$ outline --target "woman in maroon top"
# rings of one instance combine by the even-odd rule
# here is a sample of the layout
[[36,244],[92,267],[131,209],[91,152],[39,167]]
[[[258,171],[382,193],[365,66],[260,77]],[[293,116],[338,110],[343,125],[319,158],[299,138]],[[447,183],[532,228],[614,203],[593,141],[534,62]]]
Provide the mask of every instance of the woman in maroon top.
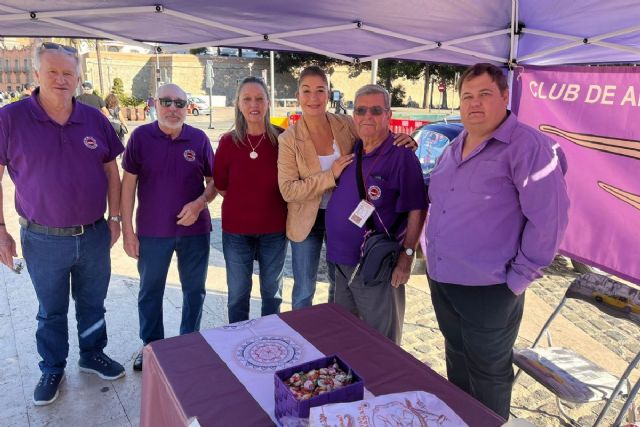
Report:
[[283,274],[287,240],[285,236],[287,207],[279,191],[277,166],[278,150],[278,134],[282,131],[270,124],[269,99],[266,86],[262,80],[254,77],[248,77],[241,82],[236,95],[234,129],[222,136],[214,160],[214,177],[215,187],[224,198],[222,206],[222,240],[227,274],[228,294],[228,314],[230,323],[248,319],[253,267],[253,261],[258,260],[263,316],[279,312],[282,299]]

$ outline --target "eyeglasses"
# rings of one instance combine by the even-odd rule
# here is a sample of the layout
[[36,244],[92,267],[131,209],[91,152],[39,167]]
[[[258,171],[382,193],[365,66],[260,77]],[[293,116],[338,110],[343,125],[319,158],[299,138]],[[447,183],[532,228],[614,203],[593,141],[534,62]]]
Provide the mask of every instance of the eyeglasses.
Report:
[[183,108],[187,105],[187,101],[182,99],[160,98],[159,101],[160,105],[164,107],[169,107],[173,104],[179,109]]
[[384,108],[380,106],[374,106],[370,107],[357,107],[354,109],[354,113],[359,116],[363,116],[367,114],[368,110],[373,116],[379,116],[383,114],[385,112],[389,110],[388,108]]
[[52,42],[43,42],[40,48],[41,51],[48,50],[61,50],[65,53],[77,56],[78,52],[77,49],[71,46],[68,46]]

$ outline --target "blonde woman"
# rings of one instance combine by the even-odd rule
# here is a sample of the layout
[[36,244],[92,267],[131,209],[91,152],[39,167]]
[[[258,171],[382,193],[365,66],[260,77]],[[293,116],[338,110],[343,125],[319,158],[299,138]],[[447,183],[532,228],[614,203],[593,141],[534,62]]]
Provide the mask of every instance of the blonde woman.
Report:
[[286,205],[279,191],[277,179],[278,135],[282,130],[271,125],[267,89],[263,81],[255,77],[244,78],[238,88],[235,103],[235,125],[232,131],[222,136],[214,158],[214,184],[219,193],[224,196],[222,207],[222,242],[227,274],[229,323],[248,320],[254,258],[258,261],[263,316],[279,312],[282,299],[283,274],[287,242],[285,233]]

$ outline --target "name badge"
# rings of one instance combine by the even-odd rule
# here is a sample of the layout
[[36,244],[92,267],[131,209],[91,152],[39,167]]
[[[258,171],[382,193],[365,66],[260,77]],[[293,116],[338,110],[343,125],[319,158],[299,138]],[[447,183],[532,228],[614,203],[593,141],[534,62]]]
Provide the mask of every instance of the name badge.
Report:
[[349,220],[356,225],[361,228],[363,227],[368,219],[374,212],[375,208],[372,204],[365,200],[361,200],[353,212],[349,215]]

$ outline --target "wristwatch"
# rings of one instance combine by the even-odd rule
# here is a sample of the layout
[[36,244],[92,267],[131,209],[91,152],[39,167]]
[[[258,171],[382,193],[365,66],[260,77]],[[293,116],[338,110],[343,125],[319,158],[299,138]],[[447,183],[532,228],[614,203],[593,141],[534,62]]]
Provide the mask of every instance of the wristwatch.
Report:
[[122,219],[123,218],[119,215],[115,215],[113,216],[109,216],[108,220],[111,221],[118,223],[121,223]]
[[411,248],[409,248],[403,247],[402,250],[407,256],[411,257],[415,254],[415,250]]

